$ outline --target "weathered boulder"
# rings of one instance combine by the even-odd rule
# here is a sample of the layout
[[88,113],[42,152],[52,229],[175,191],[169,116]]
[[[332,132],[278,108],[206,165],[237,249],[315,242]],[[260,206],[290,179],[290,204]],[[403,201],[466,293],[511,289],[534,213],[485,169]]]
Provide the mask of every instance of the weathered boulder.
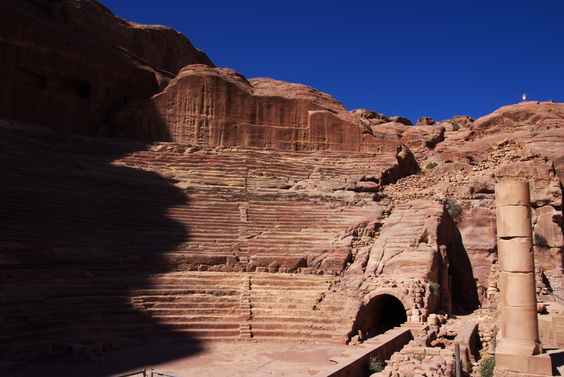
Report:
[[400,116],[394,116],[389,118],[389,119],[391,122],[395,122],[410,126],[414,125],[413,124],[410,119]]
[[0,115],[13,119],[19,119],[47,126],[58,131],[86,134],[95,134],[101,124],[108,121],[112,113],[131,100],[148,98],[162,89],[181,67],[194,63],[214,66],[204,53],[194,48],[186,37],[170,28],[135,24],[116,17],[106,7],[94,0],[70,1],[24,0],[24,1],[0,1],[0,48],[3,56],[0,62],[0,77],[3,93],[10,93],[0,97]]
[[423,117],[419,118],[416,124],[416,126],[434,125],[435,123],[434,119],[430,117]]
[[384,123],[375,124],[370,126],[370,130],[375,137],[384,139],[401,140],[403,133],[407,130],[413,126],[408,126],[401,123],[395,122],[386,122]]
[[461,127],[471,128],[475,120],[472,118],[468,116],[455,116],[449,121],[452,123],[457,125]]
[[[564,127],[560,127],[558,128],[553,128],[540,132],[532,132],[530,137],[523,137],[526,145],[533,150],[547,157],[554,165],[554,169],[562,184],[564,184],[564,153],[562,153],[564,146]],[[554,120],[554,125],[558,124],[558,120]]]
[[401,140],[410,147],[422,147],[432,149],[439,143],[444,140],[444,135],[445,129],[440,126],[424,125],[426,126],[422,126],[410,127],[403,132]]
[[371,110],[365,109],[355,109],[357,110],[352,110],[351,113],[361,118],[365,119],[370,120],[377,123],[389,122],[389,119],[384,115]]
[[438,144],[444,140],[445,128],[438,125],[419,125],[414,127],[410,127],[403,132],[401,140],[404,144],[408,146],[415,156],[418,161],[424,161],[430,156],[431,152]]

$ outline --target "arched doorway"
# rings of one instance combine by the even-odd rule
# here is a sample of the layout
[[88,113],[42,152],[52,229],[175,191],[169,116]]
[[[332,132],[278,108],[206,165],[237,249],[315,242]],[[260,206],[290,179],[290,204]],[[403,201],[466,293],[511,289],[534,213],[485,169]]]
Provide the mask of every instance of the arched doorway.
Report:
[[407,321],[406,310],[400,300],[394,296],[389,294],[383,294],[373,297],[367,304],[363,304],[358,311],[353,330],[353,335],[357,334],[359,330],[368,337],[372,337],[385,332],[390,329],[400,325]]

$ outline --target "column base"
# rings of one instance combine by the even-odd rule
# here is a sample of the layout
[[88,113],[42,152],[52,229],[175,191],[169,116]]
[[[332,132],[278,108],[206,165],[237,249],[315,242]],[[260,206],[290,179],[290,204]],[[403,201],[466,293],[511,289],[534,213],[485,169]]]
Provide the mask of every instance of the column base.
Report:
[[501,353],[497,349],[495,355],[496,367],[496,376],[517,376],[521,375],[526,376],[552,376],[552,362],[549,354],[543,353],[545,354],[531,355],[527,356]]
[[528,356],[535,355],[539,354],[543,352],[540,342],[531,340],[519,340],[503,338],[498,338],[496,349],[496,353],[521,356]]

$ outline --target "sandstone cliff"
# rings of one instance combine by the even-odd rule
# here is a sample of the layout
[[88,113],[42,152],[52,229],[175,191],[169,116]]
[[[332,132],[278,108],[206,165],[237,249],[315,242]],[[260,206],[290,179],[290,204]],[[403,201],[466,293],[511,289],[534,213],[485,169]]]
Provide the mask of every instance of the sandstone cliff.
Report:
[[380,151],[384,149],[397,149],[400,144],[395,141],[378,139],[354,116],[348,113],[344,106],[328,95],[306,86],[298,84],[292,84],[265,78],[249,80],[231,69],[192,65],[181,70],[163,91],[148,100],[127,106],[115,116],[111,132],[130,139],[174,141],[202,146],[234,146],[281,150],[306,151],[321,150]]
[[564,297],[563,262],[562,186],[564,174],[564,104],[529,102],[508,106],[477,120],[464,116],[442,121],[422,117],[415,126],[403,117],[390,118],[370,110],[347,111],[337,100],[310,87],[265,78],[247,79],[231,69],[217,68],[183,36],[165,27],[137,25],[120,19],[95,1],[0,1],[1,88],[11,95],[0,98],[1,223],[0,244],[2,290],[6,311],[0,356],[18,359],[81,350],[78,344],[171,335],[216,339],[320,339],[343,342],[355,334],[373,334],[399,324],[397,319],[425,322],[431,314],[461,312],[497,305],[497,257],[493,195],[495,183],[507,179],[525,179],[531,184],[539,298],[555,300],[553,293]]
[[0,115],[11,118],[38,123],[59,131],[86,134],[96,134],[101,124],[108,121],[111,114],[131,100],[146,98],[160,91],[173,76],[184,66],[195,63],[214,66],[206,55],[192,46],[186,37],[167,27],[141,25],[126,21],[117,17],[101,4],[92,0],[52,1],[43,0],[31,1],[2,0],[0,4],[0,49],[2,57],[0,64],[0,79],[2,83],[3,94],[0,99]]

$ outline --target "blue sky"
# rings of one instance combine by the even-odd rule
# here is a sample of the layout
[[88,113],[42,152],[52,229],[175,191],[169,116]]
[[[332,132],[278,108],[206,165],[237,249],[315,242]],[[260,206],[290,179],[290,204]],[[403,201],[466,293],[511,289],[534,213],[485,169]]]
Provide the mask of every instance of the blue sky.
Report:
[[117,16],[140,23],[166,25],[185,34],[196,47],[204,51],[217,66],[231,68],[250,78],[269,77],[289,82],[305,84],[332,95],[349,109],[367,108],[388,116],[401,115],[414,121],[423,116],[429,116],[438,121],[457,115],[467,115],[477,118],[490,113],[502,106],[519,102],[523,93],[531,100],[564,102],[564,0],[488,0],[387,0],[350,0],[344,1],[322,0],[159,0],[102,0]]

